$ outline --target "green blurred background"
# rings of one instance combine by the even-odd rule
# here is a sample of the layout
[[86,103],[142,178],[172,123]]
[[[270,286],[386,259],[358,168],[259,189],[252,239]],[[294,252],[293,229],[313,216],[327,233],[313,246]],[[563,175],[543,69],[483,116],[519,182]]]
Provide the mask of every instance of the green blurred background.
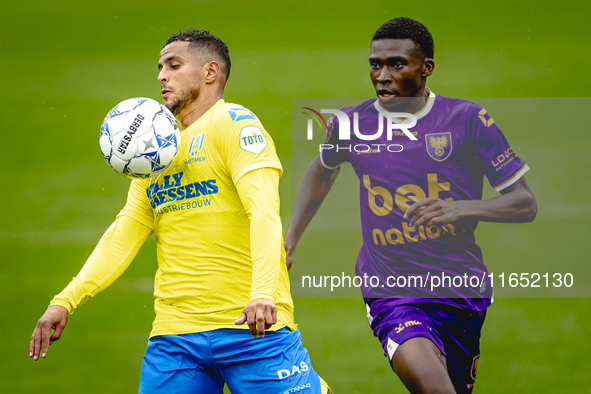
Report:
[[[281,183],[282,213],[286,227],[291,205],[290,101],[292,97],[372,97],[367,64],[370,37],[379,25],[394,16],[408,16],[424,22],[434,35],[436,69],[428,84],[436,93],[464,97],[584,97],[590,84],[588,1],[409,2],[351,1],[217,2],[213,1],[141,2],[104,1],[88,2],[35,2],[4,2],[0,7],[4,19],[0,26],[1,70],[3,88],[1,128],[3,138],[0,249],[3,267],[0,276],[0,393],[129,393],[137,391],[141,362],[152,320],[152,278],[157,266],[153,237],[145,244],[133,264],[111,288],[75,311],[61,341],[51,347],[48,358],[37,362],[28,359],[28,344],[33,328],[50,300],[78,271],[100,237],[124,203],[129,181],[110,170],[101,158],[97,131],[106,112],[120,100],[138,95],[160,99],[156,65],[160,49],[170,34],[189,27],[208,29],[222,38],[230,48],[233,66],[225,99],[245,105],[259,116],[274,139],[286,172]],[[520,226],[483,224],[476,233],[490,269],[495,271],[495,262],[509,257],[515,261],[545,258],[549,250],[557,271],[566,260],[588,267],[590,200],[589,196],[590,138],[586,121],[569,128],[557,113],[538,113],[539,121],[554,126],[554,134],[540,138],[535,127],[514,127],[490,111],[533,170],[526,176],[541,206],[535,223]],[[477,392],[564,393],[591,392],[591,337],[590,301],[586,298],[526,299],[501,298],[491,307],[483,330],[481,359],[476,386]],[[295,315],[316,368],[337,393],[371,393],[404,392],[368,328],[363,302],[357,298],[297,298]],[[321,237],[312,232],[304,237],[295,264],[319,264],[304,257]],[[583,107],[581,117],[588,120],[590,111]]]

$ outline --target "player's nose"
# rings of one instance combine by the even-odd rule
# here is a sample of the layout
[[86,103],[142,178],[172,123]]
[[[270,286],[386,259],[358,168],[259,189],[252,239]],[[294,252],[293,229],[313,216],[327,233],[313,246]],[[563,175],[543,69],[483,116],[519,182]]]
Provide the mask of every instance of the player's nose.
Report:
[[164,68],[159,72],[158,77],[158,82],[162,84],[162,83],[169,82],[169,78]]
[[382,67],[377,77],[377,82],[380,83],[387,83],[392,81],[393,79],[388,67]]

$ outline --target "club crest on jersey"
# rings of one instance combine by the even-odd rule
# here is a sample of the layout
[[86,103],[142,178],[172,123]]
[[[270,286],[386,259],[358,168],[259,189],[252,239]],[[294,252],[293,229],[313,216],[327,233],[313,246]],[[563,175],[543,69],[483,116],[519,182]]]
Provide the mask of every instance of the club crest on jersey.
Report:
[[446,160],[450,155],[452,151],[452,145],[451,132],[443,132],[439,133],[435,133],[425,134],[425,140],[427,153],[435,160],[439,162]]
[[199,135],[194,136],[191,142],[189,150],[189,154],[194,157],[195,156],[199,153],[203,146],[204,138],[204,133],[197,134]]
[[260,128],[256,126],[248,126],[241,129],[240,138],[240,147],[245,150],[252,153],[259,153],[267,147],[268,142],[266,138]]

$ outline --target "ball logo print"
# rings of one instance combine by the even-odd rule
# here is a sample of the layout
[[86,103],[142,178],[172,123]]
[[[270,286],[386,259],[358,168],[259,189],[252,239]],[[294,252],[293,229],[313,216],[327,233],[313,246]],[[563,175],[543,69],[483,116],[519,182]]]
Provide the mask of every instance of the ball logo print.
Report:
[[130,178],[143,179],[152,177],[162,172],[172,163],[178,151],[180,140],[180,128],[173,114],[164,106],[158,102],[148,98],[139,97],[126,100],[116,105],[106,116],[100,130],[99,143],[104,158],[108,165],[117,172]]

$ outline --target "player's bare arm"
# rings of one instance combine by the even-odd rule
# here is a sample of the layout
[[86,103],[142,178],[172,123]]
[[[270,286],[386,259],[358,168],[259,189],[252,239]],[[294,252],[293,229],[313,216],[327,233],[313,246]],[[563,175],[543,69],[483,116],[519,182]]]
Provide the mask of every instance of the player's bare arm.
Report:
[[292,264],[294,251],[305,229],[312,219],[318,210],[333,184],[341,168],[339,167],[333,170],[328,169],[321,164],[320,156],[316,156],[308,167],[304,176],[287,230],[284,242],[286,253],[286,260],[287,268],[290,269]]
[[536,200],[524,177],[522,177],[512,185],[502,190],[500,195],[486,200],[464,200],[448,202],[437,198],[428,198],[417,202],[411,206],[405,214],[405,218],[412,218],[410,225],[414,227],[424,224],[429,225],[451,223],[461,219],[472,218],[482,221],[513,223],[533,222],[537,212],[537,205]]
[[[50,306],[38,322],[34,331],[31,337],[29,357],[34,358],[35,361],[39,359],[39,356],[42,350],[42,357],[45,358],[48,352],[49,346],[60,338],[68,320],[68,311],[66,308],[59,306]],[[52,335],[51,330],[55,330]]]

